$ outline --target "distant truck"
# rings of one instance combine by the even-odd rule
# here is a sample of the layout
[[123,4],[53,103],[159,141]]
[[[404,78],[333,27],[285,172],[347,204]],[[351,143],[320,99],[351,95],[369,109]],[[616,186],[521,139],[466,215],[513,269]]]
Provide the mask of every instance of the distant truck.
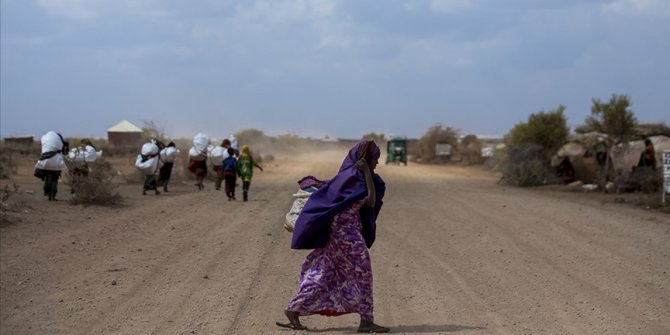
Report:
[[407,166],[407,139],[400,137],[394,137],[389,139],[387,143],[387,156],[385,164],[394,163],[398,165],[402,163]]

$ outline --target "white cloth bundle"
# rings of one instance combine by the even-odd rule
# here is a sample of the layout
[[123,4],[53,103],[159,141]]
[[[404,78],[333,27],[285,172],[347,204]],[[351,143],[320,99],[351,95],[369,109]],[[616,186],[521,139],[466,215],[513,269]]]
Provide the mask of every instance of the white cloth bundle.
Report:
[[58,152],[53,156],[46,159],[38,160],[35,165],[35,169],[39,169],[53,171],[58,171],[62,170],[65,166],[64,158],[60,151],[63,149],[63,141],[57,133],[53,131],[49,131],[41,137],[42,150],[42,154],[49,152]]
[[199,133],[193,137],[193,146],[189,151],[189,157],[196,160],[203,160],[207,158],[207,149],[210,144],[210,136],[202,133]]
[[160,160],[158,155],[150,158],[144,161],[142,155],[138,155],[136,159],[135,165],[140,171],[146,175],[151,175],[157,173],[160,166]]
[[227,148],[225,148],[221,146],[216,146],[210,151],[209,156],[210,161],[213,165],[218,166],[222,165],[223,160],[230,156],[229,155],[227,151]]
[[159,149],[157,145],[153,143],[149,142],[151,143],[145,143],[142,147],[141,151],[141,155],[147,156],[151,156],[155,155],[159,153]]
[[231,144],[231,146],[234,150],[238,150],[239,152],[239,148],[237,139],[234,134],[232,135],[230,135],[229,140]]
[[[136,157],[135,165],[140,171],[146,175],[149,175],[157,173],[159,168],[162,166],[161,160],[159,154],[159,148],[154,142],[144,143],[141,150],[141,154]],[[143,161],[143,156],[149,158]]]
[[74,148],[69,151],[68,156],[69,160],[73,162],[76,167],[81,167],[87,164],[93,164],[102,156],[102,151],[96,151],[95,148],[88,144],[85,148]]
[[203,160],[207,158],[207,154],[205,150],[205,152],[198,151],[195,147],[191,147],[189,150],[189,157],[192,159],[199,160],[197,161]]
[[60,152],[51,157],[46,159],[38,160],[35,165],[35,168],[38,169],[54,171],[58,171],[62,170],[65,166],[65,162],[62,154]]
[[63,149],[63,142],[61,138],[57,133],[53,131],[49,131],[41,137],[42,150],[41,153],[43,153],[55,151],[59,151]]
[[293,194],[295,199],[290,210],[286,215],[286,219],[284,224],[284,228],[289,232],[293,232],[297,219],[309,197],[310,197],[312,193],[300,189],[297,193]]
[[196,150],[200,152],[206,152],[207,148],[210,144],[210,139],[209,135],[203,133],[199,133],[194,136],[193,141],[193,145]]
[[160,151],[160,158],[162,162],[173,163],[175,162],[178,157],[178,155],[180,151],[174,147],[167,147]]

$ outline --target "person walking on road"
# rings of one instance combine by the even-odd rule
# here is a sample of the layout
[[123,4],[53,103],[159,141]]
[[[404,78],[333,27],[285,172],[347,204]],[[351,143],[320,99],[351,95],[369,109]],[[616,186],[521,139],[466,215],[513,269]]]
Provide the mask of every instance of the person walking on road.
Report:
[[299,330],[308,329],[300,323],[299,316],[316,315],[336,316],[356,312],[360,315],[360,323],[357,331],[364,333],[389,333],[389,328],[375,324],[373,316],[373,295],[371,262],[369,250],[375,239],[376,219],[380,211],[385,190],[385,184],[381,177],[374,172],[380,155],[380,148],[372,141],[361,141],[353,147],[345,158],[336,176],[322,185],[311,195],[296,222],[291,245],[292,249],[314,249],[306,258],[301,269],[298,291],[288,304],[284,312],[289,322],[285,323],[277,322],[277,326]]
[[255,167],[263,171],[262,167],[256,163],[249,149],[248,145],[243,145],[241,152],[238,159],[238,173],[243,183],[243,201],[248,201],[248,194],[250,187],[250,183],[253,176],[253,168]]
[[227,147],[226,158],[222,162],[220,170],[223,176],[225,183],[225,191],[228,198],[228,201],[235,200],[235,191],[237,179],[238,165],[238,161],[234,155],[235,151],[232,147]]

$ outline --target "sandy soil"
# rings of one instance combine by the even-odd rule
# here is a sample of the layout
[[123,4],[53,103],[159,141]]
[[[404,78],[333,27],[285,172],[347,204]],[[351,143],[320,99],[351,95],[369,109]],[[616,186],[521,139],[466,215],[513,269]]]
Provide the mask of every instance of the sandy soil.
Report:
[[[603,200],[598,196],[539,189],[519,189],[497,185],[498,176],[487,171],[443,166],[411,165],[407,166],[380,166],[378,171],[387,182],[387,195],[378,223],[377,241],[370,251],[373,259],[376,322],[390,327],[394,333],[427,334],[670,334],[670,216]],[[205,191],[197,191],[190,181],[174,184],[168,194],[141,196],[141,184],[122,184],[119,189],[126,200],[122,208],[70,206],[67,201],[49,202],[41,195],[41,186],[28,167],[6,183],[21,185],[13,200],[24,203],[18,211],[5,214],[0,230],[0,334],[282,334],[303,333],[277,328],[274,321],[284,321],[282,311],[296,289],[300,266],[308,251],[290,250],[290,234],[281,227],[299,177],[309,174],[328,179],[335,173],[345,152],[334,152],[293,160],[275,160],[254,177],[250,202],[228,202],[210,181]],[[317,316],[303,317],[303,323],[319,334],[354,334],[358,321],[356,314],[332,318]],[[67,186],[61,185],[60,199],[67,199]]]

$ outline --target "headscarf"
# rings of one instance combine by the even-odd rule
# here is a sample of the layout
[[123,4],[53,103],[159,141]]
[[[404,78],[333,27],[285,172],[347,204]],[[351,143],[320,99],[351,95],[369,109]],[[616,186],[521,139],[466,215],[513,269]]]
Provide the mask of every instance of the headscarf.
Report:
[[246,144],[242,146],[241,153],[240,155],[244,155],[249,156],[253,161],[253,157],[252,156],[249,148]]
[[[330,234],[330,223],[335,216],[358,200],[364,199],[367,195],[367,189],[364,174],[354,165],[363,155],[369,163],[378,160],[380,153],[379,147],[372,141],[361,141],[351,148],[344,160],[337,175],[328,181],[310,196],[296,222],[291,245],[292,249],[310,249],[326,247]],[[374,243],[376,231],[376,219],[383,203],[382,201],[385,190],[385,184],[379,175],[373,173],[373,181],[375,185],[376,200],[374,209],[364,206],[360,209],[360,216],[362,223],[362,234],[368,248]]]

